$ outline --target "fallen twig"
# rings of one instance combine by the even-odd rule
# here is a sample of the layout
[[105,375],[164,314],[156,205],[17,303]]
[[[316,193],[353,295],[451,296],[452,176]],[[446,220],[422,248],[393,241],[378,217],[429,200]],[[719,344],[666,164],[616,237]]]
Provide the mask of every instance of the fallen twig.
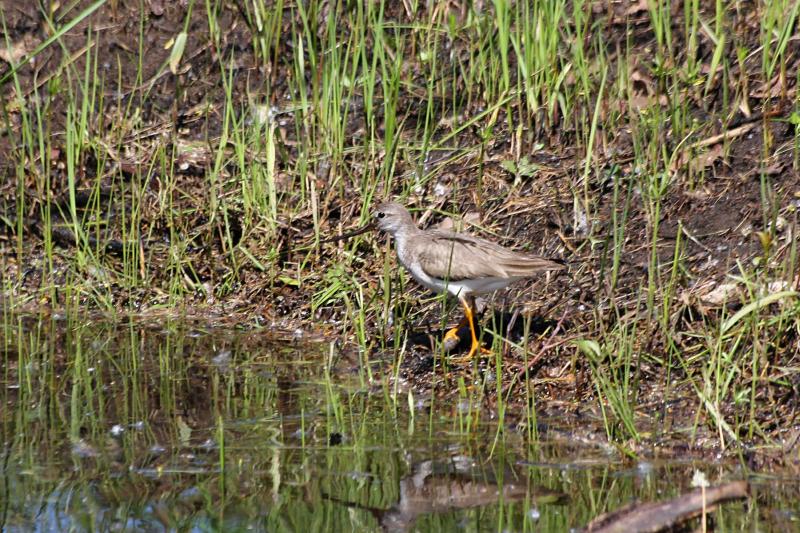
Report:
[[749,497],[749,484],[745,481],[736,481],[713,487],[695,490],[667,501],[633,504],[613,512],[600,515],[589,523],[583,531],[587,533],[611,533],[658,532],[704,513],[712,511],[717,505],[729,501],[743,499]]

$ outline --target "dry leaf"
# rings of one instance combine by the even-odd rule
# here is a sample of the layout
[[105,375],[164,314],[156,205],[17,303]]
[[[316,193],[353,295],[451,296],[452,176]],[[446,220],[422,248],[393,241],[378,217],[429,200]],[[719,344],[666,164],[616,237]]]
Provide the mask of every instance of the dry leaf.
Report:
[[733,302],[738,298],[739,292],[739,285],[736,283],[724,283],[718,285],[700,298],[703,302],[710,305],[719,306],[729,302]]
[[15,43],[12,43],[9,48],[0,47],[0,59],[12,65],[17,65],[21,60],[27,56],[36,48],[38,41],[32,34],[27,34],[20,40]]

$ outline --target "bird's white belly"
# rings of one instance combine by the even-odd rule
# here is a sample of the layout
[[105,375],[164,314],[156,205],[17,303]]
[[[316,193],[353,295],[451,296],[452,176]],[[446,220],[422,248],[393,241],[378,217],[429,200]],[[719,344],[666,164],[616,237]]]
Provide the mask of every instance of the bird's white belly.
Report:
[[447,290],[454,295],[484,294],[492,292],[506,287],[520,278],[484,277],[486,278],[467,279],[456,281],[450,281],[446,283]]
[[467,296],[471,294],[482,294],[489,293],[504,288],[515,281],[522,278],[515,278],[488,277],[473,279],[465,279],[456,281],[439,279],[429,276],[417,265],[406,265],[407,269],[415,280],[425,287],[438,293],[447,292],[457,297],[462,296]]

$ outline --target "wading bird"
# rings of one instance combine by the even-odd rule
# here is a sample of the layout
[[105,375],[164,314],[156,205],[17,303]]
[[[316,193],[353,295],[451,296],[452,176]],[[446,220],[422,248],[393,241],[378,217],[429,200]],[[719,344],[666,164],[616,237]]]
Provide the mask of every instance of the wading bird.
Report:
[[418,283],[438,293],[448,292],[459,299],[464,309],[465,316],[459,325],[447,332],[444,338],[446,342],[459,339],[456,332],[468,322],[471,335],[471,349],[461,361],[470,361],[480,346],[476,333],[475,316],[475,296],[492,292],[506,287],[516,281],[533,276],[540,272],[561,270],[565,268],[561,263],[533,255],[516,252],[484,239],[458,233],[434,229],[424,230],[419,229],[406,209],[398,203],[389,202],[378,205],[373,214],[378,229],[394,237],[398,260]]

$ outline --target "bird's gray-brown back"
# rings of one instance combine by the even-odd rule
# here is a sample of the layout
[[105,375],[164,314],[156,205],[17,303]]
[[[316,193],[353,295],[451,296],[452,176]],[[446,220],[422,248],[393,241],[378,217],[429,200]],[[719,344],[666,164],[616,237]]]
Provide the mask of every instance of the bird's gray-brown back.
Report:
[[537,256],[517,252],[480,238],[462,234],[437,230],[424,231],[424,236],[417,236],[414,245],[417,249],[415,254],[422,268],[429,276],[441,279],[459,280],[492,277],[506,278],[519,277],[528,277],[540,272],[560,270],[564,268],[562,264]]

